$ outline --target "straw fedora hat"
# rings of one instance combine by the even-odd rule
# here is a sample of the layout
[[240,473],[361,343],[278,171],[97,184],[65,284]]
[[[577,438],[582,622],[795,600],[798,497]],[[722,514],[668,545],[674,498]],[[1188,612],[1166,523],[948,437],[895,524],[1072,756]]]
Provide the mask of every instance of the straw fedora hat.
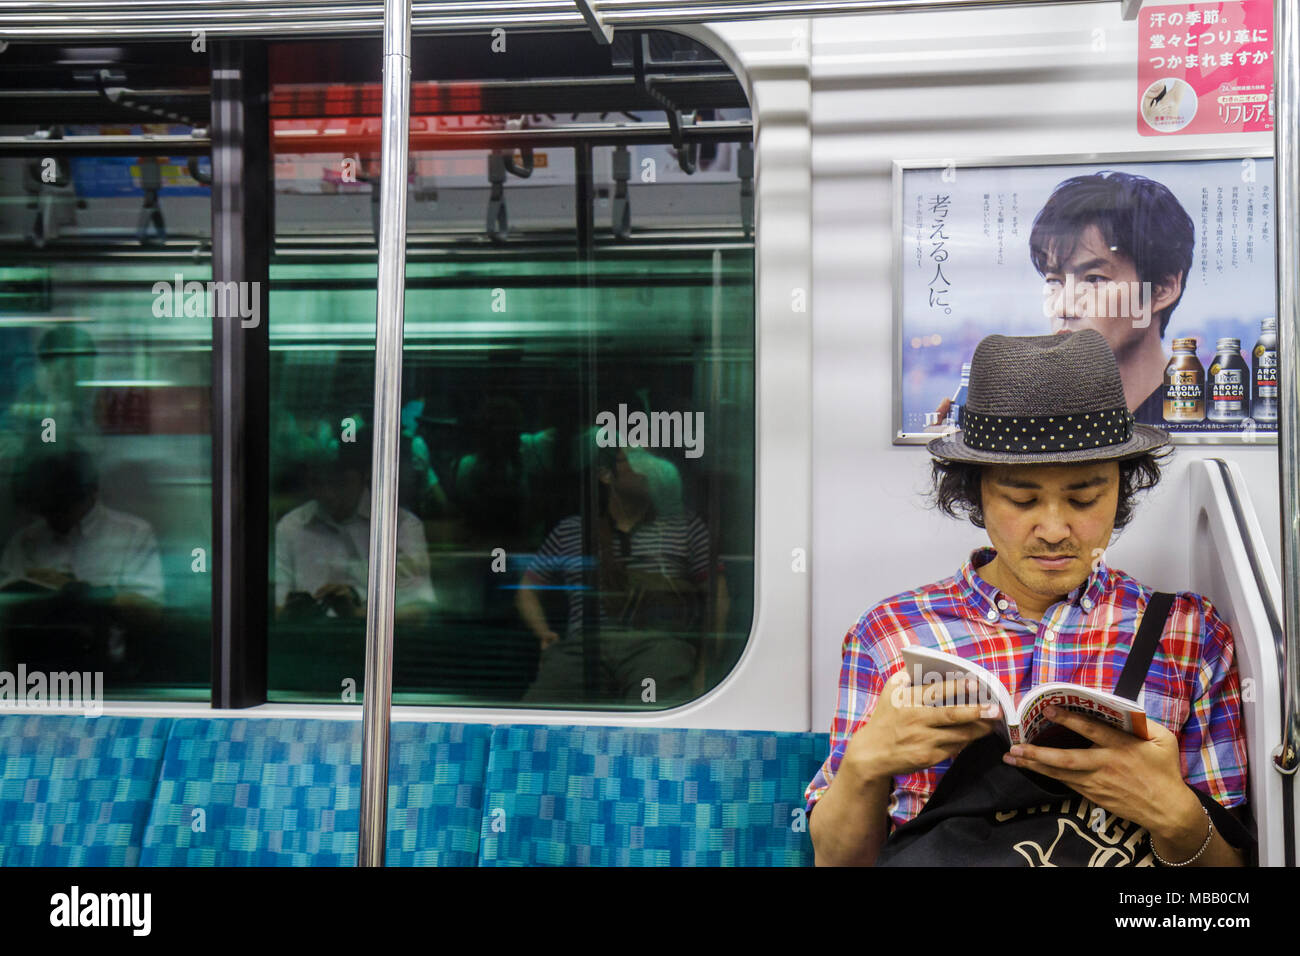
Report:
[[979,343],[972,358],[967,400],[959,414],[959,431],[928,442],[930,454],[942,460],[975,464],[1069,464],[1123,459],[1138,456],[1169,444],[1169,435],[1161,429],[1136,423],[1128,409],[1116,360],[1104,337],[1092,328],[1072,333],[1022,337],[989,335]]

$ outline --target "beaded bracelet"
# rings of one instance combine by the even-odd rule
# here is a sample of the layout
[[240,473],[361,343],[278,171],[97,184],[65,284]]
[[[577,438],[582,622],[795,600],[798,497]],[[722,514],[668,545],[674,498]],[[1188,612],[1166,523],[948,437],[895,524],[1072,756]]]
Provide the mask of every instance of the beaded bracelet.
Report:
[[1155,848],[1155,842],[1152,838],[1151,845],[1152,853],[1160,864],[1167,867],[1179,867],[1188,865],[1199,858],[1209,846],[1214,832],[1213,823],[1207,808],[1202,803],[1201,807],[1206,816],[1209,827],[1204,843],[1194,855],[1187,860],[1176,863],[1172,863],[1161,858]]

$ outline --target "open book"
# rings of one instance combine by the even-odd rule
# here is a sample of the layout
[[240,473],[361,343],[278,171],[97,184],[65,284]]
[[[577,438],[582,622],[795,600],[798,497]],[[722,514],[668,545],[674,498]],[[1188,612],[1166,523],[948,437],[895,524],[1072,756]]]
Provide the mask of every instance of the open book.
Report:
[[980,682],[978,697],[935,702],[941,705],[945,703],[963,704],[996,702],[1001,710],[1002,723],[1001,732],[1011,745],[1024,743],[1055,747],[1088,746],[1087,740],[1048,719],[1043,711],[1051,705],[1090,717],[1143,739],[1149,739],[1144,710],[1136,703],[1107,692],[1063,682],[1049,683],[1032,688],[1016,706],[999,677],[981,666],[957,656],[931,648],[911,644],[901,651],[914,687],[938,684],[950,679],[973,678]]

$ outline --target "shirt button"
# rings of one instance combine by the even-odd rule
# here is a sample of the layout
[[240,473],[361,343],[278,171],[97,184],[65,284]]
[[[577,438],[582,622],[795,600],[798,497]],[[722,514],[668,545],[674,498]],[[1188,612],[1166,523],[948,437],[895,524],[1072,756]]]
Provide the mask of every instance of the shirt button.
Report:
[[997,607],[1002,610],[1006,610],[1008,607],[1008,602],[1004,599],[997,601]]
[[1081,603],[1084,610],[1089,612],[1092,608],[1093,604],[1090,598],[1084,597]]
[[995,622],[998,620],[999,616],[998,612],[994,609],[990,609],[987,613],[986,617],[989,622]]
[[1049,643],[1054,642],[1057,636],[1055,631],[1049,629],[1045,632],[1044,636],[1044,640]]

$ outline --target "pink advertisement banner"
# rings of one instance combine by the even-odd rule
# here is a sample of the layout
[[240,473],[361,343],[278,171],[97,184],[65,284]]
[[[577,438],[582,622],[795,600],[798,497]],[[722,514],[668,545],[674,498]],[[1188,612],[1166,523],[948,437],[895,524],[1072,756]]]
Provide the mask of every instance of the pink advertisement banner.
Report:
[[1139,12],[1138,131],[1145,136],[1272,131],[1274,124],[1273,0],[1229,0],[1220,2],[1164,5],[1144,8]]

